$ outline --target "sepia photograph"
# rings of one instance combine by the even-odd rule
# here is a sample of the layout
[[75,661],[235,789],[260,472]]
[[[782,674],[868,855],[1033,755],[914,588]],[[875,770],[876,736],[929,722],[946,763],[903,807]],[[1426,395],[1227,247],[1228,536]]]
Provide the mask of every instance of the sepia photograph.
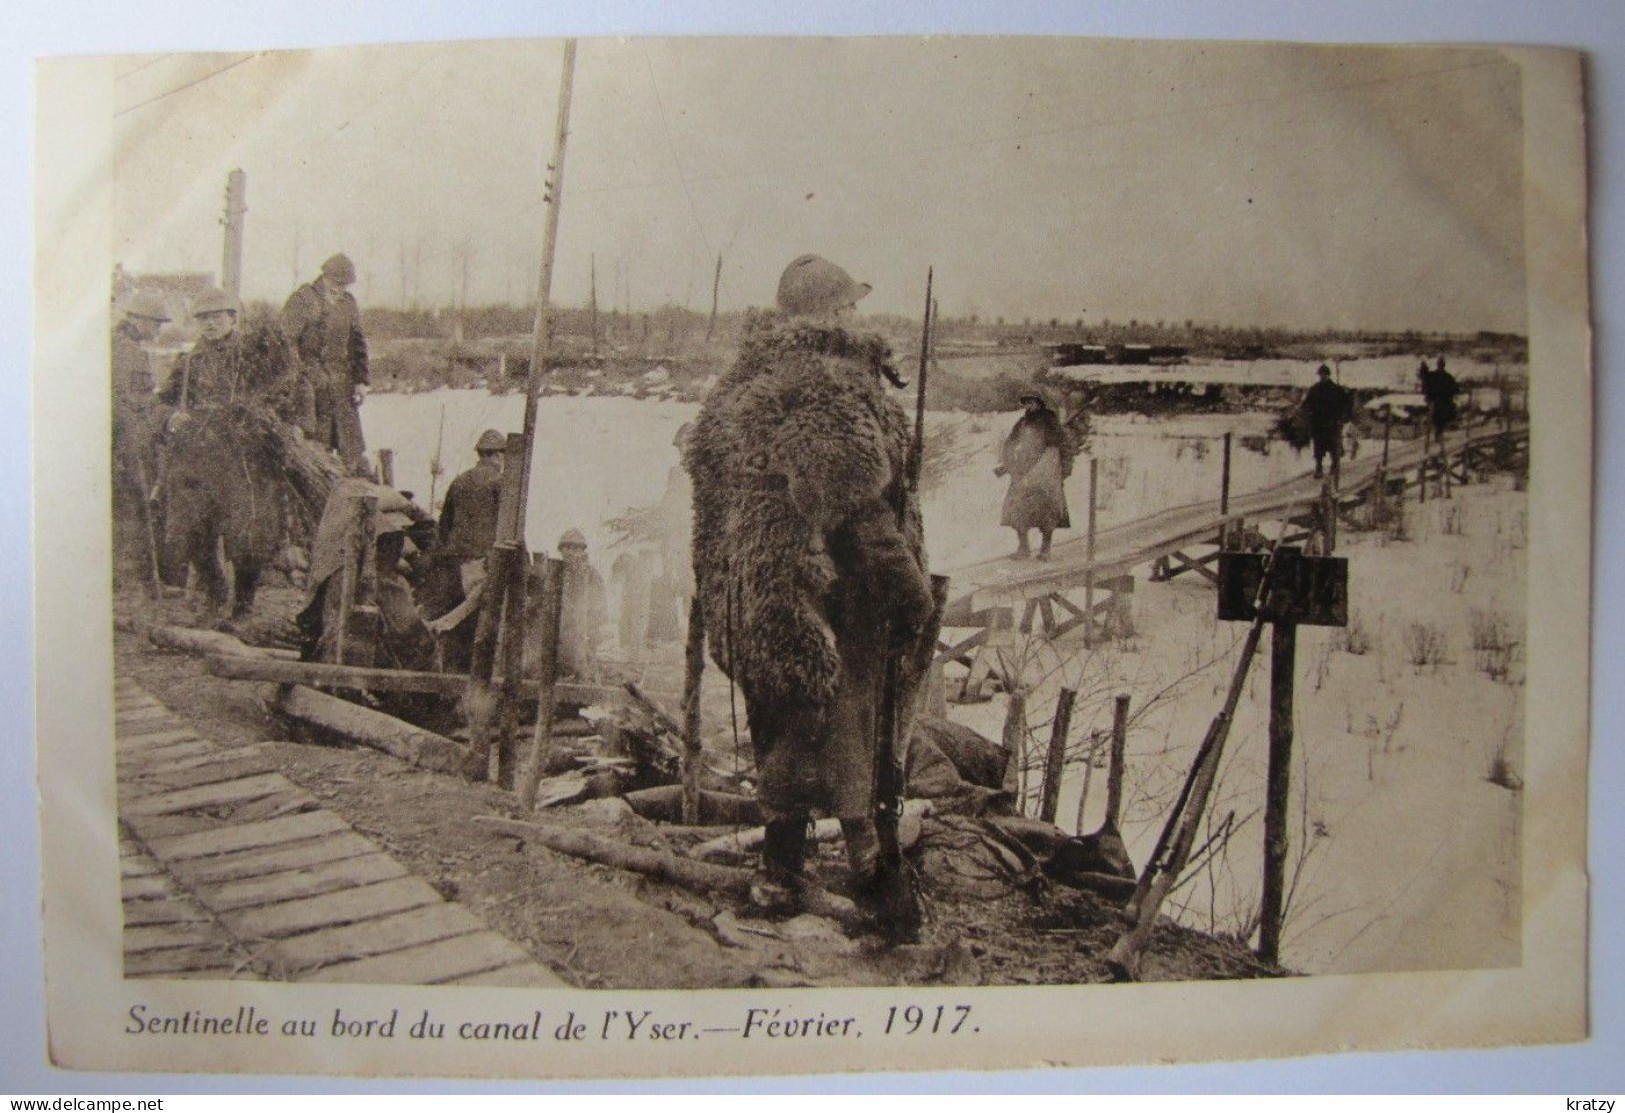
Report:
[[[104,632],[72,687],[47,675],[57,631],[40,630],[40,791],[76,817],[46,824],[46,953],[53,1059],[64,1066],[572,1075],[1100,1062],[1584,1037],[1587,646],[1583,643],[1589,554],[1590,384],[1578,56],[1557,51],[976,37],[534,39],[52,59],[39,68],[40,174],[80,187],[40,198],[39,228],[87,205],[94,229],[39,245],[37,338],[59,322],[96,364],[42,390],[35,437],[76,411],[94,469],[69,517],[94,533],[39,586]],[[1158,1044],[1130,1024],[1097,1048],[1079,1040],[1087,1010],[1187,1013],[1200,1000],[1247,1004],[1245,1024],[1189,1016]],[[1039,1053],[1024,1013],[1088,1001]],[[649,1058],[597,1059],[630,1042]],[[558,1057],[513,1059],[531,1041]]]

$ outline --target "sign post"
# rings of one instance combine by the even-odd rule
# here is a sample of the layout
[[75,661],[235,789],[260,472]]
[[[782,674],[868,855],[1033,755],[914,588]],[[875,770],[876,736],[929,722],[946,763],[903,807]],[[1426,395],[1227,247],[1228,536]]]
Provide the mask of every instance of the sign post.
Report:
[[1261,615],[1254,604],[1265,573],[1265,554],[1221,553],[1219,564],[1219,619],[1247,622],[1261,617],[1272,625],[1268,770],[1265,811],[1263,877],[1258,954],[1266,962],[1278,963],[1286,902],[1285,869],[1289,847],[1288,832],[1291,757],[1294,738],[1294,679],[1298,625],[1345,626],[1347,622],[1347,559],[1305,555],[1300,548],[1282,546],[1275,555],[1274,581]]

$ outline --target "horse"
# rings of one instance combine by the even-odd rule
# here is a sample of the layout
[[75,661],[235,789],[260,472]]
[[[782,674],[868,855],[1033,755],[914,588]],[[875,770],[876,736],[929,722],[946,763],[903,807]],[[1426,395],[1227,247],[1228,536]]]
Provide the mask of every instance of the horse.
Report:
[[[197,569],[211,611],[223,612],[230,603],[228,620],[235,622],[251,612],[262,573],[289,544],[307,544],[328,489],[341,471],[337,464],[260,404],[231,403],[188,411],[184,420],[172,421],[166,436],[160,564],[166,582],[183,584],[188,566]],[[217,549],[231,568],[231,580],[217,559]]]

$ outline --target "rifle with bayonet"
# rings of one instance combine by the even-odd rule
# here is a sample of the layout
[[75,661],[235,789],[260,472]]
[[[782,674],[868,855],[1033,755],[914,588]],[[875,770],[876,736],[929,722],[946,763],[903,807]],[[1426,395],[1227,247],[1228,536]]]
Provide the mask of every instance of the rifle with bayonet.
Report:
[[[917,938],[923,914],[902,856],[899,833],[904,788],[903,747],[899,736],[900,718],[901,648],[889,636],[878,720],[874,775],[874,821],[879,852],[875,880],[879,926],[890,943],[910,942]],[[900,494],[896,507],[899,529],[907,529],[909,502],[917,492],[923,454],[923,419],[932,322],[932,271],[928,271],[916,392],[915,423]]]

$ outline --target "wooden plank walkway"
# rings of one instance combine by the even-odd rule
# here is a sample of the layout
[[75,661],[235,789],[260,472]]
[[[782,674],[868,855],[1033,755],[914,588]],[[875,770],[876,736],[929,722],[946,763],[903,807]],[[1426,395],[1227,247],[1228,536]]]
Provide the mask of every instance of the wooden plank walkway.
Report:
[[[952,598],[950,612],[962,613],[1019,603],[1082,586],[1092,575],[1097,585],[1170,553],[1214,538],[1227,518],[1259,519],[1312,506],[1320,495],[1321,481],[1306,473],[1253,492],[1231,496],[1227,514],[1220,515],[1216,497],[1167,509],[1097,530],[1094,561],[1089,562],[1086,539],[1078,537],[1054,545],[1050,562],[1019,561],[1004,557],[949,570]],[[1347,498],[1373,483],[1381,466],[1380,454],[1370,453],[1357,461],[1343,460],[1340,497]],[[1452,458],[1481,451],[1503,436],[1527,436],[1527,426],[1516,426],[1509,434],[1498,431],[1451,439],[1445,444]],[[1409,442],[1391,447],[1387,471],[1392,476],[1424,466],[1425,450],[1422,442]]]
[[569,984],[421,879],[283,775],[266,747],[223,748],[203,738],[135,682],[120,677],[114,684],[126,977],[253,979],[361,983],[561,987]]

